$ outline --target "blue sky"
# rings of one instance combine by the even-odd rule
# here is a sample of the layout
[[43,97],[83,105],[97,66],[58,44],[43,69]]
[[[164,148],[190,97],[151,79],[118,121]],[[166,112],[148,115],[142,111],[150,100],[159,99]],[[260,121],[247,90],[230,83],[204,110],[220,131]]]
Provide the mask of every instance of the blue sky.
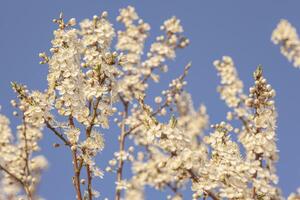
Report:
[[[252,73],[258,64],[264,65],[265,76],[277,92],[276,103],[279,115],[278,122],[278,141],[280,160],[277,166],[281,186],[285,195],[295,190],[300,184],[300,146],[299,119],[300,107],[300,91],[298,87],[300,83],[300,70],[295,69],[284,57],[280,55],[279,48],[270,42],[270,37],[273,29],[281,18],[287,19],[300,30],[300,2],[291,0],[279,1],[269,0],[261,1],[257,0],[247,1],[220,1],[212,0],[208,1],[155,0],[147,1],[87,0],[48,0],[28,0],[24,1],[12,0],[0,0],[0,6],[0,101],[2,112],[12,118],[12,109],[8,102],[15,97],[8,84],[14,80],[26,84],[32,89],[38,89],[42,90],[46,88],[46,81],[47,67],[39,64],[38,53],[49,49],[53,31],[56,26],[51,22],[62,10],[66,17],[74,17],[79,20],[98,14],[105,10],[109,12],[109,19],[114,23],[119,9],[128,5],[134,6],[142,18],[152,26],[151,33],[147,45],[159,34],[159,27],[164,20],[174,15],[181,19],[185,31],[185,35],[190,38],[191,44],[187,49],[178,52],[176,60],[170,63],[170,73],[162,76],[162,85],[154,87],[152,94],[158,94],[159,90],[167,87],[167,82],[181,72],[183,67],[187,62],[192,61],[193,65],[188,78],[187,90],[192,93],[196,107],[203,102],[207,107],[211,122],[216,123],[224,119],[227,109],[215,90],[219,82],[212,61],[224,55],[229,55],[234,59],[241,78],[248,88],[252,83]],[[71,154],[62,148],[53,150],[52,143],[57,140],[46,130],[42,144],[42,151],[48,158],[50,166],[43,176],[43,182],[40,187],[40,194],[47,199],[60,200],[74,199],[73,190],[70,179],[72,172],[70,161]],[[116,131],[105,133],[107,143],[106,150],[98,157],[98,162],[104,168],[108,159],[116,149]],[[113,197],[114,177],[107,174],[104,180],[97,182],[97,187],[99,187],[103,197]],[[163,199],[165,198],[150,190],[151,199]]]

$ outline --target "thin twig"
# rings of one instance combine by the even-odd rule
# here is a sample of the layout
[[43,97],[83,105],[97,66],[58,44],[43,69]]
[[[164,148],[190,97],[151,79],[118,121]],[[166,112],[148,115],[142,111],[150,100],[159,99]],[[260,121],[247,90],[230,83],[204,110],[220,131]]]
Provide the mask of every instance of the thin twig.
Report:
[[[153,117],[156,116],[160,111],[161,113],[161,110],[169,105],[169,104],[166,100],[165,103],[161,106],[149,116]],[[135,126],[131,128],[127,131],[125,132],[125,136],[129,135],[130,133],[142,125],[143,125],[143,122],[140,123]]]
[[[208,190],[204,190],[205,193],[214,200],[220,200],[217,196],[217,195],[212,192],[213,191]],[[195,174],[193,174],[195,173],[191,170],[186,171],[189,173],[193,181],[198,182],[199,182],[199,179],[197,175]]]
[[82,200],[82,197],[80,185],[80,172],[78,167],[77,158],[77,152],[75,148],[74,150],[72,150],[73,167],[74,169],[74,185],[76,192],[77,196],[77,200]]
[[[89,138],[91,134],[92,128],[93,130],[94,123],[96,119],[97,115],[97,111],[99,103],[100,103],[101,97],[98,97],[93,107],[93,109],[92,118],[90,124],[86,129],[86,138]],[[88,188],[88,196],[89,200],[92,200],[93,195],[92,192],[92,179],[91,170],[89,164],[86,164],[87,181],[88,185],[87,190]],[[89,110],[91,110],[92,109],[91,105],[93,104],[91,103],[90,102]],[[82,152],[85,153],[85,151]]]
[[[28,146],[27,131],[27,127],[25,119],[25,118],[24,114],[22,119],[23,123],[23,133],[25,144],[25,162],[24,169],[23,169],[26,176],[27,177],[31,176],[30,175],[29,162],[29,153]],[[26,192],[29,198],[31,199],[33,198],[32,195],[31,191],[28,188],[28,183],[25,183],[26,187],[27,185],[26,190],[27,190]]]
[[45,120],[45,123],[47,127],[48,128],[60,139],[64,142],[64,144],[70,147],[71,147],[71,143],[64,137],[62,133],[58,132],[49,122]]
[[[183,74],[178,78],[180,79],[178,80],[183,81],[186,76],[187,75],[189,70],[191,66],[191,62],[189,62],[184,68]],[[150,116],[153,117],[162,111],[165,107],[169,106],[169,102],[166,100],[163,105],[160,106],[157,110],[153,112]],[[142,125],[143,125],[143,122],[140,123],[136,125],[137,126],[132,127],[127,131],[125,132],[125,136],[126,136],[132,132],[132,131],[136,129]]]
[[[128,115],[128,102],[126,102],[121,96],[121,100],[123,104],[124,108],[123,117],[121,127],[121,134],[119,140],[119,152],[123,152],[125,147],[126,130],[125,121]],[[117,172],[117,181],[118,183],[122,180],[123,176],[123,171],[124,161],[121,159],[120,158]],[[120,189],[116,189],[116,191],[115,200],[120,200],[121,196],[121,191]]]
[[30,173],[29,168],[29,157],[28,146],[27,135],[26,130],[27,132],[27,127],[25,119],[25,118],[24,114],[22,119],[23,125],[23,134],[25,142],[25,160],[24,173],[25,171],[27,176],[29,176]]
[[[75,148],[71,147],[73,163],[74,174],[73,181],[74,185],[77,195],[77,200],[82,200],[81,188],[80,183],[80,172],[78,164],[77,153],[77,148]],[[71,128],[75,128],[75,126],[72,115],[70,115],[69,118],[69,124]]]
[[4,171],[6,173],[18,182],[20,183],[20,184],[23,188],[29,200],[33,200],[33,197],[32,196],[29,188],[28,185],[15,175],[12,173],[10,171],[0,164],[0,170]]

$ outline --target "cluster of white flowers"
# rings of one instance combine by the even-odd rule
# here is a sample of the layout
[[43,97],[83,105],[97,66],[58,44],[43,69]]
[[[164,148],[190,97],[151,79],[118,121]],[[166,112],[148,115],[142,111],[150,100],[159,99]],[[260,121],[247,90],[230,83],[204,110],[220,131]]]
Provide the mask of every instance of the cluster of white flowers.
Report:
[[[227,116],[228,120],[238,119],[243,126],[234,129],[229,125],[225,123],[215,126],[216,131],[213,135],[217,138],[208,138],[207,141],[213,147],[212,159],[216,151],[214,145],[218,144],[219,137],[222,145],[218,146],[222,148],[223,153],[217,152],[219,162],[219,156],[227,162],[234,158],[234,167],[231,173],[228,165],[222,168],[221,172],[226,174],[227,178],[232,176],[232,172],[237,172],[234,178],[240,177],[238,188],[228,188],[228,180],[224,181],[219,179],[220,175],[213,176],[214,181],[209,185],[203,185],[202,181],[199,182],[202,187],[216,187],[220,189],[222,197],[232,198],[253,199],[257,197],[265,199],[281,199],[280,191],[276,186],[278,179],[275,173],[275,168],[274,164],[278,159],[276,143],[276,118],[277,114],[275,108],[273,99],[275,92],[267,82],[262,73],[262,68],[258,67],[254,74],[255,85],[249,89],[250,93],[247,98],[241,88],[239,90],[231,89],[231,95],[226,95],[222,96],[222,90],[220,90],[221,97],[233,111]],[[238,76],[235,69],[231,69],[227,73],[221,74],[221,80],[238,80]],[[236,143],[228,138],[230,130],[238,133],[238,141]],[[239,147],[238,143],[242,144],[245,152],[244,154],[240,153]],[[227,85],[222,85],[226,88],[237,88],[237,86]],[[223,157],[231,150],[236,152],[231,152],[229,158]],[[227,102],[232,102],[232,99],[239,103],[233,105]],[[233,63],[231,58],[225,58]],[[213,169],[212,165],[206,169]],[[211,175],[205,169],[207,175]],[[235,68],[232,64],[230,68]],[[232,155],[236,155],[235,159]],[[233,183],[231,185],[237,185]],[[219,63],[220,61],[215,62]]]
[[236,107],[240,104],[240,100],[243,90],[243,82],[239,79],[236,68],[235,69],[234,63],[231,57],[227,56],[223,56],[221,60],[217,60],[213,63],[216,68],[218,72],[218,76],[220,76],[221,80],[221,84],[217,89],[221,96],[221,99],[225,101],[228,106],[232,108]]
[[278,159],[276,143],[276,137],[275,133],[276,129],[276,120],[277,114],[275,109],[274,102],[272,99],[275,95],[275,91],[271,87],[263,76],[261,68],[258,68],[254,74],[255,84],[250,90],[249,98],[245,101],[247,106],[252,109],[252,113],[249,118],[250,123],[241,131],[240,140],[247,152],[247,159],[255,165],[257,162],[257,167],[253,167],[256,171],[253,177],[253,188],[262,195],[266,193],[272,198],[278,197],[278,189],[271,184],[277,184],[278,179],[275,173],[275,163]]
[[203,136],[203,132],[207,127],[209,118],[207,114],[206,113],[206,107],[203,105],[201,105],[197,112],[194,108],[191,95],[185,91],[178,96],[176,100],[176,105],[179,116],[178,115],[177,122],[178,126],[182,129],[186,137],[190,138],[191,142],[195,142],[198,138]]
[[141,19],[139,17],[132,6],[120,10],[120,14],[117,18],[117,21],[122,22],[125,27],[125,31],[118,31],[118,39],[117,44],[115,48],[125,53],[126,51],[126,62],[123,67],[128,69],[125,70],[138,70],[133,66],[140,65],[141,59],[141,55],[143,54],[144,44],[147,38],[149,29],[150,31],[150,26]]
[[150,52],[147,54],[148,58],[141,64],[144,66],[149,69],[154,68],[161,67],[162,63],[167,59],[174,59],[176,55],[175,50],[178,48],[183,48],[187,46],[189,42],[189,40],[181,35],[183,31],[183,29],[181,25],[180,26],[180,21],[176,17],[172,17],[171,19],[165,21],[163,26],[162,24],[161,29],[162,31],[163,29],[166,33],[167,34],[157,37],[157,42],[156,42],[151,45]]
[[[48,60],[49,66],[49,72],[48,76],[49,88],[49,92],[53,93],[52,95],[55,95],[55,107],[59,114],[67,116],[72,115],[81,122],[84,122],[84,118],[89,115],[89,110],[84,106],[85,100],[83,94],[83,75],[80,69],[80,57],[81,45],[77,33],[77,29],[64,30],[66,29],[59,29],[54,32],[54,39],[52,40],[53,50],[52,48],[53,53],[52,57]],[[58,94],[54,93],[56,90]]]
[[125,27],[125,31],[118,31],[118,35],[116,49],[126,54],[125,61],[122,66],[124,71],[124,76],[120,79],[119,84],[119,91],[123,96],[127,100],[133,100],[134,97],[137,98],[143,95],[147,87],[147,84],[141,80],[144,74],[148,73],[146,69],[141,67],[141,57],[143,53],[145,40],[147,39],[148,33],[150,26],[141,19],[139,17],[132,6],[120,10],[120,14],[117,18],[118,21],[123,23]]
[[[76,189],[78,199],[81,199],[80,178],[80,171],[84,165],[87,171],[87,189],[84,193],[84,197],[89,199],[99,196],[97,191],[92,188],[92,176],[103,178],[103,173],[97,166],[94,159],[98,153],[102,151],[104,147],[104,139],[101,133],[92,128],[100,126],[103,128],[109,128],[109,116],[113,115],[116,110],[112,105],[117,101],[117,78],[120,76],[121,72],[118,68],[120,58],[116,52],[110,52],[110,48],[115,32],[113,27],[107,19],[107,13],[103,12],[100,17],[95,15],[92,20],[86,19],[80,23],[80,30],[73,28],[76,24],[75,22],[65,24],[62,16],[54,22],[59,23],[59,29],[54,32],[53,48],[51,50],[52,56],[46,59],[49,66],[49,73],[48,78],[49,84],[48,93],[54,95],[54,105],[60,115],[67,117],[66,126],[59,126],[52,118],[48,123],[48,127],[55,133],[61,136],[60,138],[69,146],[73,154],[74,176],[74,185]],[[57,132],[57,128],[62,128],[66,137]],[[81,141],[80,133],[84,130],[85,134],[85,139]],[[76,126],[75,119],[83,126]]]
[[250,175],[249,171],[250,167],[243,159],[240,153],[240,151],[237,143],[230,139],[229,133],[234,128],[230,125],[223,122],[212,127],[216,130],[210,135],[204,138],[205,143],[211,146],[212,149],[211,154],[211,158],[202,166],[198,170],[199,176],[198,180],[194,182],[193,189],[196,195],[194,197],[200,196],[207,191],[219,189],[219,196],[223,198],[234,199],[251,199],[249,190],[247,186]]
[[281,53],[290,61],[292,61],[295,67],[299,68],[300,66],[300,40],[297,33],[296,29],[286,20],[282,19],[279,23],[274,31],[273,31],[271,39],[273,43],[280,46]]
[[47,167],[47,161],[42,155],[36,155],[36,152],[40,150],[38,142],[42,137],[42,130],[44,126],[44,120],[48,115],[48,108],[45,95],[34,91],[30,93],[25,87],[16,83],[12,83],[12,87],[17,93],[19,101],[12,100],[10,104],[19,109],[19,113],[15,110],[14,115],[19,116],[22,123],[17,126],[16,140],[9,126],[9,119],[1,114],[0,117],[0,171],[2,171],[1,177],[0,198],[3,199],[20,199],[24,198],[33,199],[40,199],[37,193],[37,186],[40,181],[41,171]]
[[[290,62],[293,62],[293,65],[298,68],[300,67],[300,41],[296,28],[291,25],[287,20],[283,19],[282,19],[274,30],[272,34],[271,39],[273,43],[280,46],[281,53],[285,56],[287,57]],[[291,193],[289,197],[288,196],[288,200],[299,200],[300,198],[300,190],[299,188],[297,193]],[[268,122],[269,121],[260,121],[264,123],[261,124],[264,124]],[[271,134],[270,137],[272,137]]]
[[[241,88],[238,96],[235,97],[237,104],[234,106],[227,105],[233,109],[233,111],[228,113],[227,118],[229,120],[237,119],[242,123],[242,127],[234,129],[234,132],[238,134],[238,142],[242,144],[245,151],[244,156],[238,155],[243,157],[244,163],[239,166],[243,169],[248,169],[248,175],[244,175],[246,186],[251,185],[252,192],[248,192],[248,196],[244,194],[243,198],[253,198],[258,197],[266,199],[272,199],[281,198],[280,191],[276,186],[278,179],[275,173],[275,168],[274,164],[278,159],[276,143],[276,120],[277,114],[275,109],[274,102],[272,99],[275,95],[275,91],[271,87],[263,76],[261,67],[258,67],[254,74],[255,85],[249,89],[250,93],[247,98]],[[232,98],[232,94],[223,99],[227,102]],[[236,72],[234,75],[230,75],[232,79],[236,79],[237,75]],[[249,178],[249,171],[251,175]]]
[[[139,106],[132,108],[132,115],[127,120],[127,124],[133,128],[131,135],[137,144],[144,146],[147,151],[138,153],[137,159],[132,161],[133,165],[132,169],[135,174],[132,179],[144,186],[149,185],[155,188],[160,189],[169,188],[175,192],[186,185],[190,179],[191,170],[199,169],[207,158],[207,149],[202,142],[203,130],[207,127],[208,119],[205,108],[202,104],[198,112],[195,111],[189,94],[182,89],[185,84],[184,77],[187,71],[183,75],[178,78],[173,80],[169,86],[171,88],[162,92],[165,97],[165,103],[162,97],[156,97],[155,100],[159,107],[155,112],[150,106],[141,101]],[[167,111],[166,107],[172,108],[173,105],[179,115],[178,117],[171,116],[168,123],[160,123],[155,116],[158,115],[165,116]],[[182,195],[176,192],[172,198],[181,198]],[[129,186],[129,192],[135,192]],[[140,193],[141,189],[136,191]]]

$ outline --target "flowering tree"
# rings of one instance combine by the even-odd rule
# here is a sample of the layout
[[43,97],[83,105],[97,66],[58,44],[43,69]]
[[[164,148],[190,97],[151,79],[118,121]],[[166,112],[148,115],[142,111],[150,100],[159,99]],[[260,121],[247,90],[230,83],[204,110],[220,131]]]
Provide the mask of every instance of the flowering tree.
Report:
[[[37,188],[43,171],[47,166],[47,159],[38,154],[39,148],[38,143],[42,136],[43,129],[49,129],[57,139],[54,147],[63,146],[71,152],[74,175],[69,180],[73,182],[76,200],[90,200],[98,198],[100,188],[93,184],[93,179],[102,178],[105,173],[94,159],[105,146],[102,131],[116,125],[119,129],[118,141],[119,146],[106,168],[107,176],[114,172],[116,178],[115,199],[141,200],[145,198],[144,193],[145,185],[160,190],[170,189],[174,194],[167,199],[179,200],[183,198],[181,192],[191,182],[192,199],[272,200],[283,199],[281,192],[277,185],[278,179],[274,165],[278,159],[276,143],[276,119],[277,115],[274,100],[275,92],[264,77],[261,65],[253,74],[253,86],[246,92],[240,79],[232,59],[226,55],[213,63],[221,80],[217,90],[229,109],[226,121],[211,125],[211,132],[207,133],[209,122],[205,106],[195,109],[190,95],[184,88],[187,83],[185,79],[191,66],[190,62],[183,68],[180,76],[172,80],[168,87],[158,96],[154,98],[155,105],[148,104],[149,81],[159,82],[160,72],[167,72],[168,68],[166,61],[175,58],[177,50],[185,48],[190,41],[182,35],[183,29],[178,19],[173,17],[165,21],[161,27],[162,33],[151,46],[147,54],[143,56],[145,42],[151,27],[136,14],[134,7],[121,8],[117,21],[125,26],[117,32],[107,18],[107,12],[82,21],[77,29],[75,18],[65,21],[62,14],[54,21],[59,27],[54,32],[50,53],[40,53],[41,63],[49,65],[48,86],[45,91],[29,91],[25,85],[13,82],[12,87],[18,97],[10,103],[18,110],[13,113],[22,120],[15,135],[11,131],[8,118],[0,115],[0,170],[1,176],[0,199],[21,199],[32,200],[41,199],[37,193]],[[291,41],[274,34],[274,41],[278,43],[284,41],[283,52],[297,63],[299,41],[295,34],[291,34]],[[124,177],[124,162],[129,162],[133,173],[132,177]],[[300,199],[299,195],[291,194],[290,200]],[[115,52],[111,45],[116,36]],[[294,46],[297,53],[291,53]],[[128,146],[129,140],[134,146]],[[285,47],[286,43],[293,45]]]

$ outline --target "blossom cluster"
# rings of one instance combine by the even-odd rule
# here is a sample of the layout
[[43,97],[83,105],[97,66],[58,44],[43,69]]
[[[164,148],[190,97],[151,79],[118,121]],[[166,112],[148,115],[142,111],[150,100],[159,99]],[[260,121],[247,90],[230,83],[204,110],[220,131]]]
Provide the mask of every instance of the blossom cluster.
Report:
[[280,46],[280,50],[283,55],[290,61],[293,62],[293,65],[298,68],[300,67],[300,40],[296,30],[288,21],[283,19],[278,24],[276,28],[273,32],[272,35],[271,39],[273,43]]
[[37,187],[41,177],[41,173],[48,165],[45,156],[35,154],[40,150],[38,143],[42,136],[42,130],[44,126],[44,119],[47,115],[47,106],[45,95],[36,91],[29,92],[24,86],[16,83],[12,83],[12,86],[18,96],[19,101],[12,100],[11,104],[19,110],[19,112],[15,111],[14,115],[20,118],[21,124],[16,127],[17,132],[15,137],[10,127],[10,122],[8,118],[3,115],[0,115],[0,133],[1,137],[0,142],[0,168],[3,172],[1,180],[0,199],[23,199],[27,197],[33,199],[40,199],[37,193]]
[[[300,64],[299,65],[300,55],[299,51],[300,45],[300,41],[297,32],[296,28],[291,25],[287,20],[283,19],[278,23],[278,24],[276,28],[275,28],[271,37],[271,39],[273,43],[280,46],[281,52],[288,60],[292,62],[295,67],[299,68]],[[288,198],[288,200],[296,200],[300,199],[300,195],[299,188],[297,193],[291,193]]]

